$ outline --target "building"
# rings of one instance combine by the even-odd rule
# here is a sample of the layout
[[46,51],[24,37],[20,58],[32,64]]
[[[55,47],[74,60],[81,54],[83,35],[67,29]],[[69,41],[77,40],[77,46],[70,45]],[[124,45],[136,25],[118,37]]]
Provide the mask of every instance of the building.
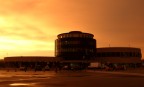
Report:
[[92,37],[94,37],[94,35],[89,33],[85,33],[80,31],[71,31],[71,32],[59,34],[57,37],[59,38],[55,40],[55,56],[57,57],[61,57],[65,59],[63,60],[89,60],[95,57],[96,53],[96,40]]
[[[56,65],[58,61],[59,63],[60,64],[65,65],[65,64],[70,66],[71,64],[74,65],[84,65],[84,67],[87,67],[91,62],[97,62],[103,64],[107,63],[118,64],[129,64],[133,66],[134,65],[139,64],[142,62],[141,59],[142,56],[140,48],[126,47],[109,47],[97,48],[96,45],[96,39],[94,39],[94,35],[89,33],[85,33],[80,31],[70,31],[72,32],[64,33],[57,35],[57,39],[55,41],[55,57],[36,56],[24,56],[6,57],[4,58],[4,62],[6,65],[7,66],[14,67],[23,65],[30,66],[32,65],[34,67],[37,65],[45,65],[48,63],[54,65],[52,64]],[[86,64],[87,66],[85,66]]]
[[38,65],[42,66],[46,66],[48,64],[52,65],[50,66],[54,65],[54,63],[61,61],[62,61],[62,58],[54,57],[40,56],[13,56],[9,57],[5,57],[4,59],[5,65],[5,67],[18,67],[16,68],[23,66],[28,67],[32,67],[30,66],[35,67]]
[[97,48],[97,53],[96,60],[103,63],[115,63],[119,64],[122,63],[129,64],[127,63],[131,64],[130,63],[136,64],[137,63],[141,63],[141,56],[142,58],[141,49],[139,48],[125,47],[107,47],[103,48]]
[[4,60],[6,62],[51,62],[60,61],[63,59],[61,58],[55,57],[41,56],[13,56],[9,57],[5,57]]

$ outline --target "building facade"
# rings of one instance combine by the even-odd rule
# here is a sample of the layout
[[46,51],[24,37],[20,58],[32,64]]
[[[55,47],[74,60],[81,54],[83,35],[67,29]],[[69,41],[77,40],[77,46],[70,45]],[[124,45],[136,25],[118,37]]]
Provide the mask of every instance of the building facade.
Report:
[[96,57],[97,61],[102,62],[119,63],[140,63],[141,61],[142,54],[141,53],[141,49],[139,48],[125,47],[106,47],[104,48],[97,48],[97,55]]
[[89,33],[84,33],[80,31],[71,31],[71,32],[59,34],[57,37],[59,38],[55,40],[55,56],[57,57],[61,57],[65,59],[63,60],[88,60],[94,58],[96,53],[96,40],[92,37],[94,37],[94,35]]
[[43,67],[47,65],[51,66],[55,65],[55,63],[60,61],[63,59],[61,58],[55,57],[41,56],[12,56],[10,57],[6,57],[4,58],[5,66],[6,67],[20,68],[21,67],[29,67],[34,68],[39,65],[39,66]]

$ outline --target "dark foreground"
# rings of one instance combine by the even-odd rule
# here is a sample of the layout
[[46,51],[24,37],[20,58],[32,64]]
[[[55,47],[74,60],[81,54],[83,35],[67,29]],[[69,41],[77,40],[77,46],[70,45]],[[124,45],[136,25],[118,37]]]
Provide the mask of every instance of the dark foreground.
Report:
[[101,71],[74,71],[76,72],[68,71],[64,71],[56,73],[52,71],[42,72],[43,71],[35,72],[31,71],[25,72],[20,71],[18,72],[10,71],[12,72],[0,71],[0,87],[144,87],[144,74],[135,73],[137,74],[122,72],[122,73],[117,72]]

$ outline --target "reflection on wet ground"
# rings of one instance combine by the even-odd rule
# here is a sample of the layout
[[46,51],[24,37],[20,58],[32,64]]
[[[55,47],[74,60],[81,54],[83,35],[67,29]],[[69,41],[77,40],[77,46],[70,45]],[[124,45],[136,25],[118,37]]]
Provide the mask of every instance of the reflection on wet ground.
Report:
[[[140,87],[144,87],[144,84],[141,83],[144,81],[144,75],[142,74],[132,74],[116,72],[96,72],[98,71],[92,72],[81,71],[75,72],[59,72],[57,73],[49,71],[47,72],[31,72],[33,71],[25,72],[12,72],[0,71],[0,87],[90,87],[94,85],[96,86],[96,85],[100,87],[109,87],[113,86],[118,87],[136,87],[136,86]],[[129,84],[125,84],[129,82],[132,82]]]
[[36,84],[34,83],[13,83],[8,85],[12,86],[34,86]]
[[36,84],[42,81],[44,80],[42,79],[49,79],[55,76],[56,73],[54,72],[31,72],[33,71],[27,72],[20,72],[22,71],[18,72],[12,72],[0,71],[0,87],[10,87],[14,86],[19,87],[36,87]]

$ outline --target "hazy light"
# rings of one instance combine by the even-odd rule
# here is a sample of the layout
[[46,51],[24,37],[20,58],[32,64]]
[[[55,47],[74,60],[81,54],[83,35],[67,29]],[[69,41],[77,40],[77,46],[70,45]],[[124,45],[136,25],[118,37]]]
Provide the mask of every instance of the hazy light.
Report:
[[[44,50],[54,50],[51,46],[55,47],[53,46],[55,45],[51,42],[50,42],[46,44],[45,42],[34,40],[19,39],[17,39],[9,37],[0,37],[0,45],[1,49],[6,50],[10,50],[14,49],[19,50],[41,50],[39,49]],[[28,48],[32,48],[33,49],[28,49]]]
[[0,25],[3,26],[1,25],[6,25],[7,24],[5,19],[2,17],[0,17]]

